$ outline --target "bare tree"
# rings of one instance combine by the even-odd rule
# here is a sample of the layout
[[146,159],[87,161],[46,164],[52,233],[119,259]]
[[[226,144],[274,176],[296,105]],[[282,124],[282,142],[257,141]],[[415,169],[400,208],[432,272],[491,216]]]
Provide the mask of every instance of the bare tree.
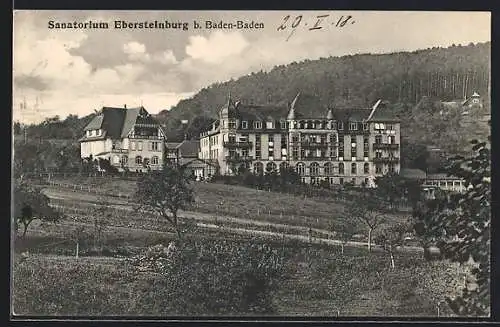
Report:
[[382,200],[376,197],[376,193],[372,190],[364,188],[360,195],[355,196],[345,210],[346,216],[363,224],[368,228],[368,252],[369,250],[371,253],[373,232],[384,222],[386,209],[385,204]]
[[356,232],[356,226],[355,222],[348,218],[350,217],[348,215],[344,222],[340,223],[332,223],[330,226],[330,230],[335,233],[335,234],[340,242],[341,246],[341,253],[343,256],[344,252],[344,248],[347,243],[351,240],[353,236]]
[[409,226],[407,224],[400,223],[392,225],[382,230],[379,234],[376,239],[377,244],[381,245],[384,250],[389,254],[391,262],[391,268],[395,270],[395,262],[394,255],[395,251],[398,246],[402,246],[404,243],[405,236],[409,230]]

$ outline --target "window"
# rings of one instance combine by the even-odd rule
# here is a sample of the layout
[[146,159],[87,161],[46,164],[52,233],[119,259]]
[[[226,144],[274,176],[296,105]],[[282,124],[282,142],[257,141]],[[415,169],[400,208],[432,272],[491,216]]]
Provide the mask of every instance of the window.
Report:
[[286,162],[282,162],[279,166],[280,173],[281,172],[285,172],[288,168],[288,164]]
[[352,142],[351,145],[351,157],[356,157],[357,153],[357,144],[354,142]]
[[369,184],[369,180],[370,179],[366,178],[364,180],[364,185],[368,185]]
[[369,163],[365,163],[364,165],[364,169],[362,170],[364,170],[364,174],[369,174]]
[[142,151],[143,147],[142,145],[143,145],[141,141],[139,141],[138,144],[138,151]]
[[270,162],[266,164],[266,171],[267,173],[276,172],[277,168],[276,164],[274,162]]
[[274,150],[273,148],[269,148],[268,152],[268,156],[269,160],[273,160],[274,158]]
[[299,151],[298,148],[293,148],[292,151],[292,159],[294,160],[298,160],[299,155]]
[[152,142],[152,150],[154,151],[158,151],[159,149],[159,145],[158,147],[159,143],[157,142]]
[[270,121],[266,122],[266,128],[269,129],[274,129],[275,127],[275,122],[273,121]]
[[246,121],[242,121],[241,125],[242,127],[242,129],[248,129],[248,122]]
[[280,128],[282,129],[286,129],[287,125],[286,127],[286,121],[280,121]]
[[386,127],[387,130],[393,130],[393,125],[391,124],[387,124]]
[[310,168],[310,175],[315,176],[319,175],[319,164],[314,162],[315,163],[311,163]]
[[248,157],[248,149],[242,149],[241,152],[242,157]]
[[343,123],[344,122],[340,121],[338,123],[338,130],[343,130]]
[[368,123],[363,123],[363,130],[365,131],[369,130],[369,127]]
[[138,165],[142,164],[142,157],[140,156],[136,156],[135,161],[136,164]]
[[157,156],[153,156],[151,161],[153,165],[158,165],[159,163],[159,157]]
[[395,171],[395,168],[394,164],[389,164],[388,169],[389,167],[389,172],[392,173],[396,172]]
[[305,165],[302,163],[298,163],[296,166],[296,171],[300,176],[305,175]]
[[260,121],[255,121],[254,124],[254,128],[257,129],[262,129],[262,122]]
[[234,120],[229,120],[229,129],[236,129],[236,121]]
[[380,164],[376,164],[375,169],[376,167],[376,174],[382,174],[382,166]]
[[125,156],[122,156],[121,160],[121,164],[124,166],[128,164],[128,156],[124,155]]
[[120,163],[120,159],[119,156],[114,156],[113,159],[113,163],[115,164],[119,164]]
[[342,185],[344,184],[344,179],[343,178],[339,178],[339,184]]
[[329,139],[331,144],[334,144],[336,141],[336,134],[330,134]]
[[292,136],[292,141],[293,143],[297,143],[299,140],[299,135],[295,134]]
[[143,164],[144,166],[148,166],[149,164],[149,159],[148,158],[144,158],[143,160]]
[[234,135],[228,135],[228,143],[236,143],[236,136]]
[[112,141],[112,150],[115,150],[116,148],[116,141]]
[[254,173],[259,174],[263,174],[263,164],[261,162],[258,162],[254,163],[253,167]]
[[351,184],[354,185],[356,185],[356,179],[354,178],[351,179]]
[[349,124],[349,130],[354,131],[358,129],[357,123],[356,122],[352,122],[350,123]]
[[343,158],[344,156],[344,145],[343,143],[339,143],[338,154],[339,157]]
[[339,174],[344,174],[344,165],[343,163],[339,163]]
[[255,146],[255,157],[256,159],[260,159],[261,157],[261,135],[256,135]]
[[382,135],[376,135],[375,138],[375,144],[381,144],[382,142]]
[[376,158],[382,158],[382,151],[380,150],[376,150],[375,155]]
[[282,134],[284,135],[281,135],[281,147],[282,149],[286,149],[287,147],[286,136],[287,138],[286,134]]
[[327,142],[327,135],[325,134],[321,134],[320,137],[320,143],[322,144],[326,144]]
[[395,144],[396,142],[396,137],[394,136],[389,136],[388,139],[389,142],[387,143],[391,144]]
[[351,163],[351,174],[357,174],[357,167],[356,163]]
[[269,134],[268,137],[268,141],[270,144],[271,146],[274,142],[274,136],[273,134]]
[[136,142],[135,141],[131,141],[130,145],[131,143],[131,150],[136,150]]
[[333,172],[333,168],[332,163],[328,162],[324,164],[324,174],[327,175],[331,175]]

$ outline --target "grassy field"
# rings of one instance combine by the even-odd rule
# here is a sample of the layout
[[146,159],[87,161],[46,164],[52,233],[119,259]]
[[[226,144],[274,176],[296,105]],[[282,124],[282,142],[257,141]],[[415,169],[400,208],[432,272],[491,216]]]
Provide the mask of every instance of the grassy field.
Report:
[[[41,224],[37,221],[31,226],[25,239],[17,239],[15,245],[13,306],[16,314],[40,315],[141,315],[170,316],[178,314],[169,300],[169,293],[162,288],[162,277],[152,273],[136,273],[124,259],[136,255],[156,244],[168,244],[175,236],[171,227],[151,215],[111,209],[111,214],[98,247],[94,242],[94,235],[92,203],[69,199],[54,202],[75,208],[59,224]],[[396,269],[390,269],[388,256],[384,252],[368,253],[366,249],[347,247],[343,256],[338,246],[312,244],[278,237],[267,237],[232,233],[224,229],[213,229],[196,226],[190,221],[186,226],[186,239],[209,242],[223,239],[229,242],[264,243],[279,249],[285,249],[294,254],[286,260],[287,274],[283,275],[271,296],[274,315],[325,316],[437,316],[439,304],[448,295],[460,290],[464,272],[455,265],[444,262],[426,262],[419,253],[396,253]],[[300,232],[290,227],[272,227],[254,222],[269,222],[321,228],[327,228],[332,220],[340,220],[343,203],[337,200],[313,199],[219,184],[194,183],[197,205],[192,210],[213,214],[220,217],[224,215],[248,219],[252,221],[224,221],[222,225],[253,230],[267,230],[280,233]],[[133,193],[135,186],[133,181],[116,180],[112,182],[96,179],[102,184],[91,186],[111,192]],[[79,258],[74,258],[76,243],[71,239],[77,226],[84,227],[85,235],[79,242]],[[443,303],[439,309],[440,316],[450,316],[451,312]],[[92,183],[90,179],[65,181],[88,185]],[[403,215],[393,215],[388,222],[404,219]],[[114,198],[115,203],[125,205],[127,200]],[[27,259],[21,260],[20,252],[29,252]],[[88,194],[86,201],[94,200],[96,195]],[[69,192],[62,187],[59,192]]]
[[[324,229],[328,229],[332,221],[339,222],[345,219],[343,212],[346,202],[340,199],[310,198],[281,193],[258,190],[246,187],[212,183],[193,183],[196,200],[190,210],[197,212],[229,216],[239,218],[310,227]],[[59,182],[87,186],[109,194],[132,195],[135,191],[136,185],[133,180],[90,178],[77,178],[58,179]],[[386,214],[387,224],[403,221],[409,217],[407,213]],[[360,225],[359,232],[364,232],[364,227]]]
[[[290,274],[281,280],[277,289],[271,296],[276,315],[327,316],[436,316],[438,302],[456,286],[450,282],[460,279],[460,273],[454,266],[444,263],[428,263],[419,258],[400,256],[396,258],[397,265],[395,270],[390,270],[387,256],[368,253],[350,248],[342,257],[336,249],[288,244],[297,254],[286,264]],[[71,257],[61,257],[45,254],[33,254],[23,261],[16,259],[14,265],[14,284],[13,305],[16,314],[41,315],[147,315],[170,316],[178,314],[169,307],[168,295],[158,285],[160,276],[149,273],[135,273],[125,261],[112,258],[82,257],[78,259]],[[444,316],[452,315],[446,307],[442,307],[440,314]],[[436,278],[443,281],[438,286],[434,285]]]

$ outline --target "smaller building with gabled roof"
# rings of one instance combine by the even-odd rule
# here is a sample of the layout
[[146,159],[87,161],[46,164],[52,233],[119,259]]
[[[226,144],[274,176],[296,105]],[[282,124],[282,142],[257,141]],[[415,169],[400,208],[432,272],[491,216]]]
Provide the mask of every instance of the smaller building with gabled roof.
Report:
[[137,172],[161,169],[163,164],[166,138],[160,123],[148,113],[144,107],[130,108],[103,107],[84,129],[85,135],[79,139],[82,158],[106,159],[120,171],[127,170]]

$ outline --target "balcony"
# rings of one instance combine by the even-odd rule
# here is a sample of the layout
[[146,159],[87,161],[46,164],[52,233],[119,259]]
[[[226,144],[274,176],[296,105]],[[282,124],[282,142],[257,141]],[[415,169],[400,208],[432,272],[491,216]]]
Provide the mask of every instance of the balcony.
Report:
[[237,142],[235,141],[231,142],[225,141],[223,144],[224,147],[229,148],[250,148],[252,147],[252,143],[248,141],[243,141]]
[[238,163],[243,162],[250,162],[254,159],[253,158],[249,156],[245,156],[235,155],[234,156],[226,155],[225,157],[225,161],[228,162]]
[[373,145],[373,149],[380,149],[391,150],[395,150],[399,149],[399,144],[390,143],[392,144],[386,143],[374,143]]
[[400,159],[399,157],[375,157],[374,159],[373,157],[373,162],[376,163],[398,163]]
[[125,154],[129,152],[128,149],[120,149],[116,148],[118,149],[113,149],[112,148],[111,153],[123,153]]
[[162,140],[162,137],[161,137],[157,135],[130,135],[129,138],[132,139],[143,139],[158,140]]
[[317,142],[305,141],[301,141],[301,145],[302,147],[315,148],[322,148],[327,147],[331,144],[330,143],[324,142]]

